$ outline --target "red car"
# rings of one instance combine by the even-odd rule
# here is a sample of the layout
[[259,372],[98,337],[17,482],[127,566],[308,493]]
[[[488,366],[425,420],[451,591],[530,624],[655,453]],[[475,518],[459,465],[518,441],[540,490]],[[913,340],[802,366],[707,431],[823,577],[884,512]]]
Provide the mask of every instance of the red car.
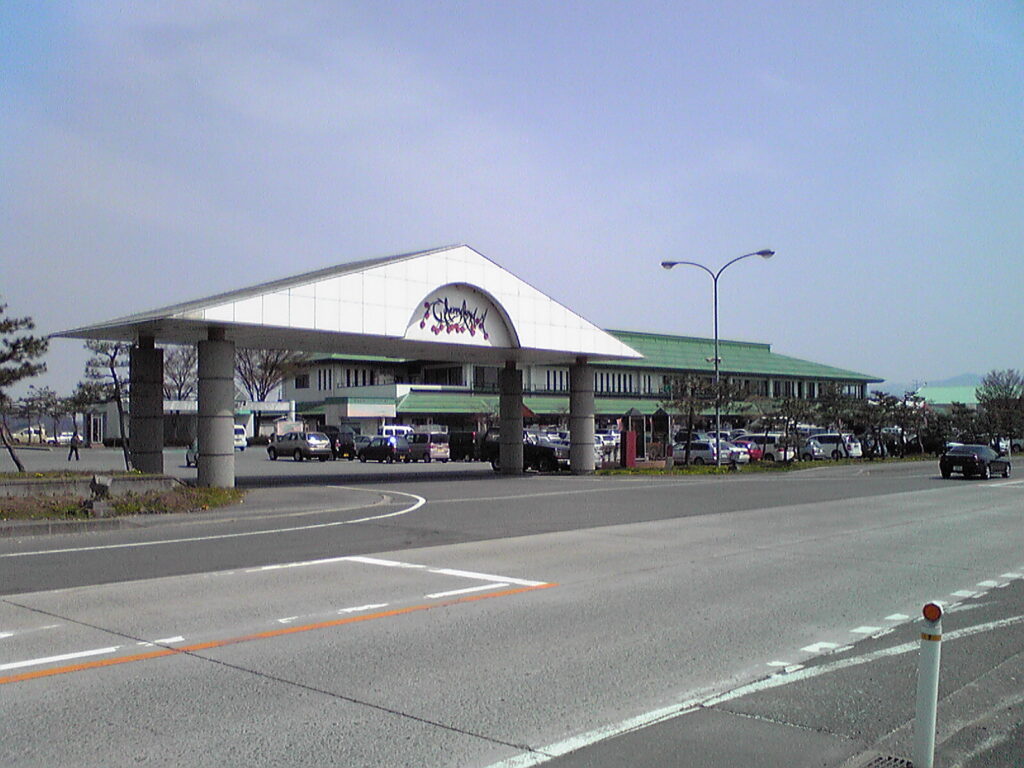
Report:
[[739,438],[733,441],[733,444],[744,448],[748,451],[751,461],[760,461],[763,456],[763,450],[758,443],[743,438]]

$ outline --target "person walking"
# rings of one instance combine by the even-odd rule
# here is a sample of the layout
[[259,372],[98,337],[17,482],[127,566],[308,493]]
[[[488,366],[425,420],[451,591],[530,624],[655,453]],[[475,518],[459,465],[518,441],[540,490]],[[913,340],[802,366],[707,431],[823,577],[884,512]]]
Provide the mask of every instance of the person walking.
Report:
[[80,460],[79,449],[81,442],[77,430],[75,430],[69,442],[69,452],[67,460],[70,462],[73,455],[76,461]]

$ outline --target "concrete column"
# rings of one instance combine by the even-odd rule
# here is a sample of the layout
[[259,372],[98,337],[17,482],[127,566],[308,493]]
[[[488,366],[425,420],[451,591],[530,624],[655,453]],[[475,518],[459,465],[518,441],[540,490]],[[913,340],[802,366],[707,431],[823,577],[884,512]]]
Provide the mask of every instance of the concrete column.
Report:
[[504,369],[500,371],[500,395],[499,399],[500,429],[500,473],[507,475],[519,475],[523,473],[523,390],[521,374],[514,361],[507,361]]
[[163,350],[155,348],[153,337],[141,337],[137,345],[130,349],[129,426],[129,446],[132,467],[146,474],[163,474],[163,428],[164,424],[163,409]]
[[211,329],[209,340],[198,342],[198,406],[199,410],[198,429],[199,450],[198,467],[198,486],[230,488],[235,486],[235,461],[233,441],[234,411],[234,377],[235,347],[234,342],[224,340],[222,331]]
[[570,388],[570,467],[573,474],[592,474],[595,469],[594,436],[594,414],[595,408],[593,371],[584,358],[577,358],[576,363],[569,368]]

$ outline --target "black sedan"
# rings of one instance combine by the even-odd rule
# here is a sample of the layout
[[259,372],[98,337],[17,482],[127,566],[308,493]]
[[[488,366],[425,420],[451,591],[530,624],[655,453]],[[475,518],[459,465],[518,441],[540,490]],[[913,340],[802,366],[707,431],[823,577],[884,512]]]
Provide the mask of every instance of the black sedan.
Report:
[[408,442],[404,437],[396,436],[377,436],[372,438],[370,442],[358,451],[358,459],[364,463],[368,460],[391,463],[397,461],[410,462],[410,447]]
[[965,478],[975,476],[987,479],[994,474],[1000,474],[1005,478],[1009,477],[1011,472],[1011,462],[1006,456],[985,445],[958,445],[949,447],[939,460],[939,466],[942,477],[948,479],[953,472],[961,473]]

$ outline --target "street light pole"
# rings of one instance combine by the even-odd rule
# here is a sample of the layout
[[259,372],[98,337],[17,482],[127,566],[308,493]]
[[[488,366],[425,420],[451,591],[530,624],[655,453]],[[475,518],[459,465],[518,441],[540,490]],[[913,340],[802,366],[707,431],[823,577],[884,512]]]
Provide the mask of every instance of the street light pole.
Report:
[[714,363],[715,412],[716,436],[715,441],[716,451],[715,462],[717,467],[721,467],[720,438],[721,429],[720,408],[720,355],[718,305],[718,282],[721,275],[729,266],[743,259],[754,256],[759,256],[765,259],[771,258],[775,252],[767,248],[762,250],[745,254],[732,259],[715,272],[700,263],[688,261],[662,261],[661,266],[667,270],[679,265],[689,265],[701,269],[711,276],[713,283]]

